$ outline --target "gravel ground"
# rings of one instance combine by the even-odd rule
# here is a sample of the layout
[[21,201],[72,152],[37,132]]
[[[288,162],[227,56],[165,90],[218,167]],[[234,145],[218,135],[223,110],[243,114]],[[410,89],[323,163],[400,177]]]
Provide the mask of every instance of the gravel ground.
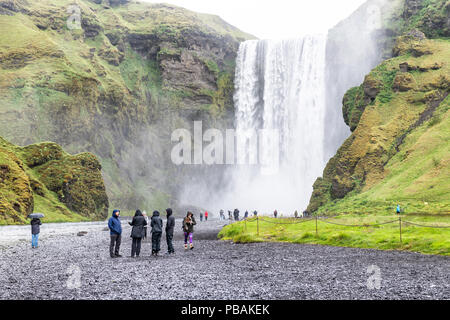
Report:
[[[241,245],[214,240],[224,222],[212,221],[198,224],[194,238],[195,250],[184,252],[180,224],[177,220],[175,243],[176,255],[151,257],[151,244],[148,240],[143,243],[141,256],[138,260],[129,257],[131,249],[130,229],[125,222],[121,250],[124,259],[109,259],[109,232],[104,231],[105,223],[53,224],[44,224],[41,233],[39,249],[31,249],[29,227],[0,227],[0,299],[175,299],[179,300],[250,299],[450,299],[450,257],[428,256],[412,253],[276,243],[265,243]],[[88,231],[87,235],[79,237],[75,234],[80,231]],[[381,281],[371,281],[379,271]],[[166,249],[165,238],[163,234],[162,251]],[[367,284],[374,284],[371,290]],[[375,267],[367,272],[370,265]]]

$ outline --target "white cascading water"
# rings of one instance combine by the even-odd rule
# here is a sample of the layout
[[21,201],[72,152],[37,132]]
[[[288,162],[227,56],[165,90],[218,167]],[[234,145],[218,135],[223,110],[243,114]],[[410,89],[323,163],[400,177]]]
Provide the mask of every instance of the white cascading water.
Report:
[[[235,90],[236,126],[237,130],[260,129],[277,129],[279,133],[279,171],[273,175],[264,175],[251,166],[238,166],[233,169],[230,193],[222,199],[224,203],[240,209],[241,212],[257,210],[263,214],[270,214],[276,209],[285,216],[291,216],[296,209],[300,214],[306,208],[310,198],[314,181],[321,175],[324,167],[325,71],[325,58],[326,36],[306,36],[300,39],[286,40],[253,40],[242,43],[238,53],[235,82],[236,86]],[[245,152],[251,156],[255,150],[241,150],[236,152]]]

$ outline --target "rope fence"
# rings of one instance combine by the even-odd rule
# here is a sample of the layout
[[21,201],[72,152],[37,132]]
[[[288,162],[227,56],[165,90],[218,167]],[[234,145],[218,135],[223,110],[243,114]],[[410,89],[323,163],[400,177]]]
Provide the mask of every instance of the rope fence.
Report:
[[379,223],[369,224],[348,224],[329,221],[331,219],[344,216],[340,216],[324,217],[320,217],[316,216],[313,218],[301,218],[301,220],[293,222],[280,222],[268,220],[260,217],[244,219],[244,228],[247,232],[247,223],[251,223],[256,222],[257,226],[257,234],[259,237],[259,225],[260,221],[263,222],[280,225],[289,225],[300,224],[312,221],[315,221],[316,235],[318,235],[318,221],[328,224],[349,227],[364,228],[382,226],[395,223],[399,223],[399,229],[400,243],[402,243],[402,224],[410,225],[423,228],[435,228],[444,229],[450,228],[450,226],[445,225],[441,226],[431,225],[425,225],[403,220],[402,221],[402,217],[398,217],[398,219]]

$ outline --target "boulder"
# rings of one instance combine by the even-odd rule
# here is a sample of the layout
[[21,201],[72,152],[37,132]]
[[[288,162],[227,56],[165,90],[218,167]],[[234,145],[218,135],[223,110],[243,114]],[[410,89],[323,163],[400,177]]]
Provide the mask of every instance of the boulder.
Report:
[[393,88],[394,91],[406,92],[407,91],[414,89],[416,86],[415,80],[413,76],[409,73],[398,73],[394,79]]

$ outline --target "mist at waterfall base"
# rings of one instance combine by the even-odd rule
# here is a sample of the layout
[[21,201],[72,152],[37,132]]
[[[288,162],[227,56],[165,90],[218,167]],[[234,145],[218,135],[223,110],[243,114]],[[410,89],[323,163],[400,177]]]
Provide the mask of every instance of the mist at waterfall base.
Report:
[[289,40],[254,40],[243,42],[240,47],[236,63],[235,84],[235,129],[278,129],[280,133],[280,171],[275,175],[261,175],[258,167],[252,166],[202,166],[203,174],[193,176],[179,194],[180,202],[207,209],[217,215],[221,209],[226,211],[238,208],[242,215],[247,209],[250,214],[255,210],[260,214],[273,214],[274,209],[284,216],[292,216],[296,210],[300,213],[307,208],[315,180],[322,175],[325,165],[351,133],[343,118],[342,109],[342,99],[347,90],[362,83],[366,74],[384,59],[383,39],[388,38],[380,20],[394,11],[397,3],[384,0],[371,0],[364,4],[351,16],[329,31],[326,37],[318,35]]
[[[236,129],[238,133],[250,130],[275,130],[279,134],[278,155],[279,163],[278,170],[270,174],[263,173],[260,165],[232,165],[225,170],[222,188],[213,190],[200,184],[190,184],[185,193],[183,198],[191,203],[217,212],[221,209],[228,211],[237,208],[242,212],[256,210],[261,214],[268,214],[276,210],[284,216],[292,216],[296,210],[301,213],[306,208],[310,198],[314,181],[320,176],[325,165],[323,152],[325,113],[325,55],[326,37],[319,35],[290,40],[253,40],[242,43],[238,52],[235,83]],[[264,159],[273,156],[269,153],[278,151],[264,148],[264,142],[258,141],[260,147],[254,149],[244,145],[237,145],[236,153],[247,158]]]

